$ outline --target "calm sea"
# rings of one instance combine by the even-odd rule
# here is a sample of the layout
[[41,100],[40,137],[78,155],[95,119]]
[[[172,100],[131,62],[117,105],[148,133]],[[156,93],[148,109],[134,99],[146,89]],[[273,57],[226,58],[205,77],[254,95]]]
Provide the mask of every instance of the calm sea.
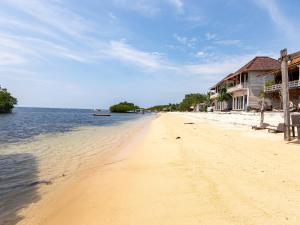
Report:
[[116,147],[136,130],[142,127],[145,123],[153,118],[153,115],[147,114],[114,114],[110,117],[97,117],[93,116],[93,110],[83,109],[61,109],[39,108],[15,108],[12,114],[0,115],[0,225],[14,224],[23,218],[18,214],[19,210],[38,200],[39,196],[37,189],[40,185],[46,185],[50,182],[55,182],[55,178],[73,173],[86,162],[105,153],[109,152],[112,148]]

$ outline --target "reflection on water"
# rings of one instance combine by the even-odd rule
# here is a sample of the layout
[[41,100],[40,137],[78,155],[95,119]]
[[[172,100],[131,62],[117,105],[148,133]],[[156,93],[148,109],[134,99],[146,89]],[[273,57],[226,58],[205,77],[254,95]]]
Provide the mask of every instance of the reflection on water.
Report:
[[17,224],[15,223],[23,218],[17,215],[18,210],[37,200],[38,200],[37,189],[36,191],[37,186],[32,184],[38,180],[37,176],[38,168],[36,158],[32,154],[24,154],[20,154],[0,155],[0,225],[10,225]]
[[[95,113],[88,109],[67,109],[33,108],[15,108],[12,114],[0,114],[0,145],[3,144],[13,143],[27,139],[37,135],[51,133],[71,131],[75,128],[83,126],[110,126],[122,122],[142,117],[144,115],[138,114],[121,114],[115,113],[110,117],[95,117],[91,114]],[[109,112],[100,112],[104,114]]]

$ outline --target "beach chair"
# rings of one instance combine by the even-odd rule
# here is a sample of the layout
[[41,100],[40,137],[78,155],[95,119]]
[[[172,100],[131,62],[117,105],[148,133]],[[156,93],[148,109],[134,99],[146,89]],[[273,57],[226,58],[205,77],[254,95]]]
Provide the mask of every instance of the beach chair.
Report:
[[263,123],[261,126],[257,126],[257,125],[252,126],[252,129],[257,130],[267,129],[269,127],[267,126],[271,126],[267,123]]
[[269,133],[283,133],[284,131],[284,127],[285,127],[284,123],[279,123],[278,126],[273,126],[269,125],[267,128]]

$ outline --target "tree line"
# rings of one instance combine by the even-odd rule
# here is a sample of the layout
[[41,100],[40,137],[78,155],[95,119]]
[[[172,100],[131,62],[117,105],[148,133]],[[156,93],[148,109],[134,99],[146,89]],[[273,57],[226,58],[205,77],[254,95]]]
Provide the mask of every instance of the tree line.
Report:
[[0,85],[0,113],[8,113],[12,112],[12,110],[17,103],[17,99],[10,94],[6,88],[2,88]]
[[172,104],[172,103],[165,105],[158,105],[148,108],[148,110],[155,111],[192,111],[194,106],[195,108],[197,104],[203,103],[207,106],[210,105],[210,98],[209,94],[196,93],[192,93],[190,94],[186,94],[182,101],[180,103]]

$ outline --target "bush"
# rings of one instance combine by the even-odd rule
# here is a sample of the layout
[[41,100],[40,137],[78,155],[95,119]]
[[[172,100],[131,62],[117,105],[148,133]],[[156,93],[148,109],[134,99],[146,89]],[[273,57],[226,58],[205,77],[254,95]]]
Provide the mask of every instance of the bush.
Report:
[[122,113],[130,112],[134,112],[140,108],[140,107],[137,106],[132,103],[125,102],[121,102],[121,103],[111,106],[110,109],[111,112]]
[[191,94],[187,94],[181,102],[178,107],[180,111],[187,111],[191,110],[191,107],[194,106],[195,106],[200,103],[206,103],[209,98],[207,95],[199,93],[193,93]]
[[17,103],[17,99],[12,96],[11,95],[7,90],[8,89],[2,88],[0,86],[0,113],[10,113],[14,107]]
[[227,92],[227,86],[225,85],[221,85],[223,86],[220,86],[219,90],[219,94],[217,98],[217,101],[221,102],[226,101],[228,101],[231,97]]
[[273,80],[266,80],[265,82],[265,86],[268,87],[273,86],[271,85],[275,85],[275,81]]

